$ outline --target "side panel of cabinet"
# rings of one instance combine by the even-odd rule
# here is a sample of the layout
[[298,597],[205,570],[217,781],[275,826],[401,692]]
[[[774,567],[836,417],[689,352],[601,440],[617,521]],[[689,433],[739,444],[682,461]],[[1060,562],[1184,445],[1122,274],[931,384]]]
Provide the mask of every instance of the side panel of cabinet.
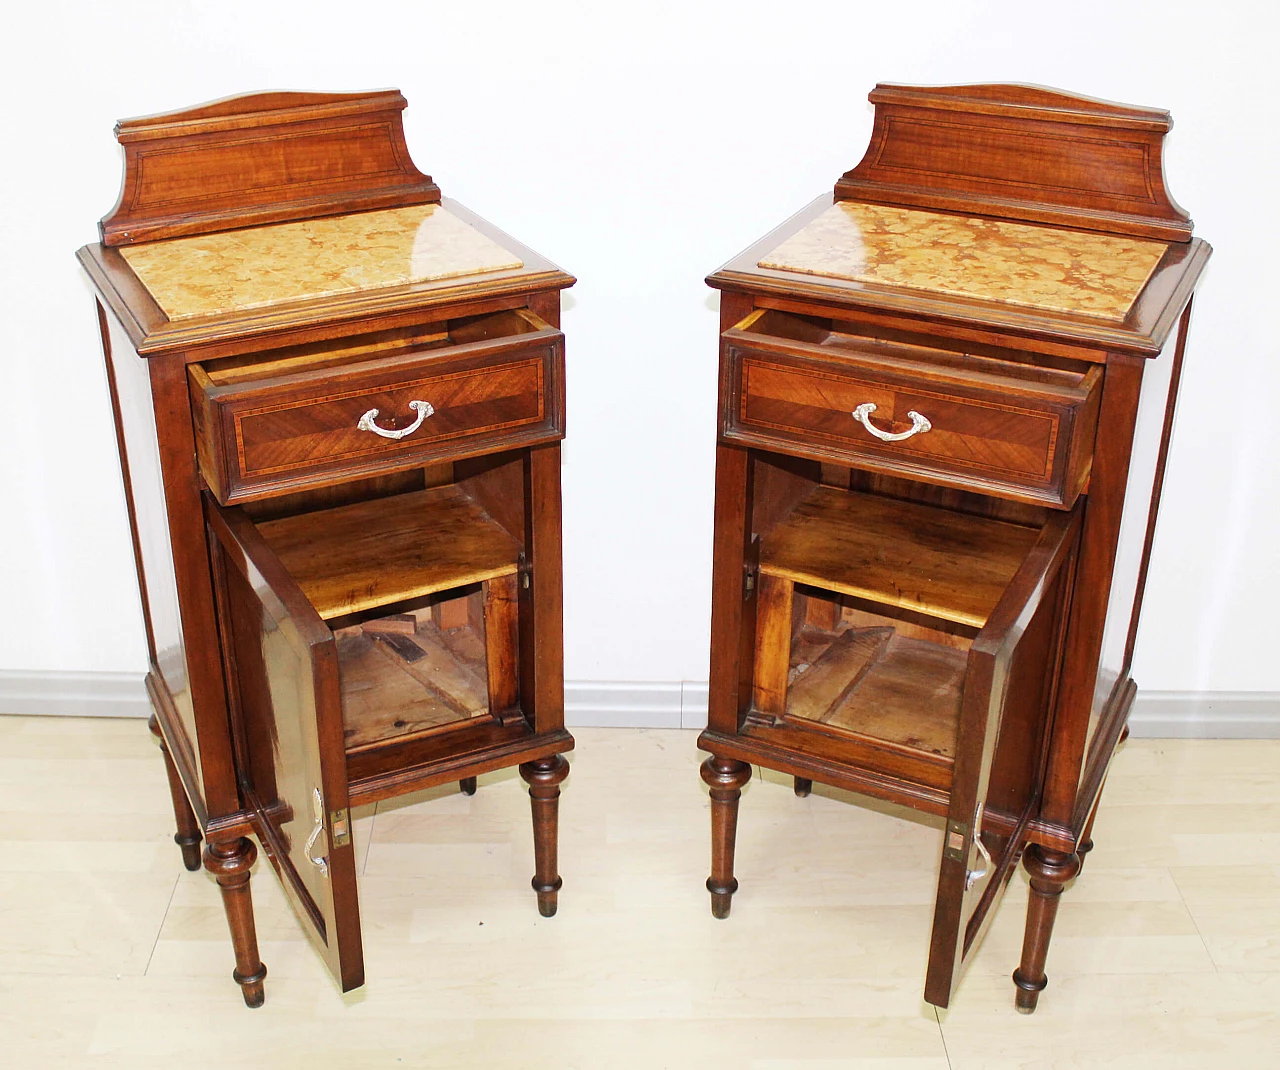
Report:
[[222,510],[206,497],[218,596],[219,619],[226,656],[242,790],[255,816],[256,827],[287,897],[344,992],[363,984],[364,977],[336,645],[333,636],[248,519],[237,510]]
[[945,1008],[964,964],[977,943],[1016,866],[1035,812],[1044,764],[1048,723],[1057,681],[1081,510],[1054,514],[971,647],[966,671],[925,993],[926,1001]]
[[[1108,723],[1111,717],[1122,716],[1128,711],[1118,709],[1130,671],[1151,544],[1154,537],[1163,473],[1173,422],[1189,317],[1184,313],[1175,353],[1166,352],[1146,365],[1141,386],[1121,522],[1086,743],[1084,777],[1105,766],[1121,727]],[[1082,785],[1082,793],[1089,793],[1089,785]],[[1081,798],[1078,811],[1087,804]]]
[[118,446],[130,520],[148,646],[152,691],[158,693],[159,714],[171,751],[198,807],[203,800],[199,744],[176,576],[174,550],[170,536],[166,492],[148,361],[138,356],[120,324],[98,304],[108,381],[115,410]]

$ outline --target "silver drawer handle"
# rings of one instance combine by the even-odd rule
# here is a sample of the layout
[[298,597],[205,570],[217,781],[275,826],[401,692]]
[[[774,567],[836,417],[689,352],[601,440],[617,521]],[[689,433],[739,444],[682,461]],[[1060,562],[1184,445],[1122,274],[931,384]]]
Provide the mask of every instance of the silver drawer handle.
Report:
[[379,427],[375,422],[380,410],[376,408],[371,409],[362,415],[357,426],[358,430],[370,431],[381,437],[393,440],[400,440],[414,433],[421,425],[425,419],[433,414],[435,410],[429,402],[414,400],[409,402],[409,407],[418,413],[416,420],[409,426],[400,430],[390,430]]
[[315,844],[324,829],[324,808],[322,796],[318,788],[314,788],[312,801],[315,825],[303,849],[307,857],[320,871],[322,877],[328,877],[328,860],[323,856],[318,858],[311,853]]
[[860,405],[852,412],[852,416],[863,425],[868,432],[878,439],[888,442],[902,441],[920,433],[925,433],[932,429],[932,423],[921,414],[913,410],[907,413],[913,424],[909,430],[899,433],[892,433],[881,430],[871,423],[869,417],[877,409],[874,403],[868,402]]

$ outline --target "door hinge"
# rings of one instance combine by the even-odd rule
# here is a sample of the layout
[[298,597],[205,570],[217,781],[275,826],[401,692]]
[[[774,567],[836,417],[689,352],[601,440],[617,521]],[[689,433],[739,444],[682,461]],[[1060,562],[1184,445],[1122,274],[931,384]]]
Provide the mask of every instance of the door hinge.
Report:
[[333,847],[342,847],[351,843],[351,834],[349,808],[330,811],[329,816]]
[[532,566],[528,561],[524,552],[519,553],[517,570],[519,577],[519,584],[522,589],[529,590],[531,586]]

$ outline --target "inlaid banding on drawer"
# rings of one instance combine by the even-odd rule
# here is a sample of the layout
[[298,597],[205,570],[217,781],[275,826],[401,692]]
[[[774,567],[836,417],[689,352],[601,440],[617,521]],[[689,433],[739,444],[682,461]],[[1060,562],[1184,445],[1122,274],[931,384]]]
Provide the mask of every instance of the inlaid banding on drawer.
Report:
[[[543,360],[533,359],[498,367],[420,378],[375,391],[359,389],[300,403],[292,402],[239,412],[234,417],[236,449],[241,471],[247,476],[264,476],[290,469],[310,461],[329,462],[416,451],[428,443],[439,443],[482,432],[497,432],[540,422],[545,417]],[[371,409],[379,409],[379,424],[408,423],[414,419],[409,401],[424,400],[434,409],[411,436],[393,441],[357,427],[362,416]]]
[[[1060,421],[1057,415],[813,370],[802,370],[744,357],[739,417],[742,424],[802,435],[817,436],[843,446],[943,460],[952,465],[999,473],[1013,473],[1047,483],[1051,477]],[[928,419],[931,429],[899,442],[880,443],[853,418],[853,410],[869,401],[876,406],[870,418],[881,429],[899,434],[913,427],[908,413],[915,410]]]
[[361,336],[326,347],[298,346],[188,368],[200,468],[219,503],[228,504],[558,440],[564,433],[564,336],[528,310],[519,309]]
[[1002,350],[979,355],[940,350],[913,343],[842,333],[830,321],[760,309],[722,334],[723,440],[852,467],[1056,507],[1069,507],[1088,483],[1102,376],[1097,366],[1044,366],[1029,362],[1024,355]]

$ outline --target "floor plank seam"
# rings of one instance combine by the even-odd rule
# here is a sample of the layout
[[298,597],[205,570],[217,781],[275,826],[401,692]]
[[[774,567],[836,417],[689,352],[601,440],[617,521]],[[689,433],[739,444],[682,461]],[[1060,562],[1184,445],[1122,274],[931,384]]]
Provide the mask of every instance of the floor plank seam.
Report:
[[932,1007],[933,1014],[938,1025],[940,1038],[942,1044],[944,1056],[947,1064],[948,1070],[954,1070],[950,1057],[945,1037],[945,1031],[941,1019],[941,1015],[937,1007]]
[[172,907],[178,886],[182,879],[181,873],[174,879],[169,898],[159,923],[151,951],[148,957],[147,963],[142,972],[142,976],[148,976],[150,967],[163,932],[169,912]]

